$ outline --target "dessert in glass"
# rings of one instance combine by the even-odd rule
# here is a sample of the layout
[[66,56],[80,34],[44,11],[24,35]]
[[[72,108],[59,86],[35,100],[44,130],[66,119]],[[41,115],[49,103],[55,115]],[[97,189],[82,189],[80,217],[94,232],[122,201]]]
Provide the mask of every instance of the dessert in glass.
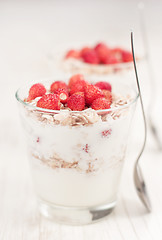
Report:
[[131,84],[125,84],[121,79],[113,81],[109,81],[97,78],[89,79],[80,74],[76,74],[69,79],[53,79],[22,87],[17,91],[16,96],[19,104],[21,119],[26,135],[28,150],[28,155],[31,167],[33,181],[38,199],[39,211],[45,216],[58,222],[68,224],[88,224],[101,219],[109,214],[115,208],[121,173],[125,157],[130,124],[138,97],[136,90]]

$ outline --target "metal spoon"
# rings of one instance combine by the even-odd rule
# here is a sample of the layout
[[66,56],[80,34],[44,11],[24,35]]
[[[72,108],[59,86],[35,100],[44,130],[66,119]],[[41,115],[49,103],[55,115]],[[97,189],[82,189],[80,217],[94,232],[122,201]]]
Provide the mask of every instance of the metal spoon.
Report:
[[[138,7],[140,16],[139,17],[140,21],[141,37],[142,35],[143,44],[145,51],[146,58],[147,62],[147,66],[149,74],[150,86],[152,90],[152,94],[153,92],[155,95],[156,89],[155,83],[154,79],[155,79],[153,70],[152,65],[150,60],[149,47],[147,35],[146,30],[146,26],[144,16],[144,4],[142,1],[138,3]],[[149,105],[148,108],[149,110],[147,114],[149,126],[150,126],[151,131],[156,143],[159,150],[162,150],[162,144],[159,135],[158,130],[153,120],[153,118],[150,109],[154,109],[153,108],[155,104],[155,99],[154,97],[150,97]]]
[[134,67],[136,78],[137,87],[139,92],[139,96],[142,110],[144,125],[144,140],[143,145],[135,163],[134,170],[134,182],[136,189],[138,195],[140,199],[149,212],[151,212],[151,205],[149,197],[147,191],[146,185],[139,165],[139,160],[144,150],[146,142],[147,134],[147,129],[146,120],[143,103],[138,77],[136,65],[134,50],[133,37],[133,32],[131,32],[131,43],[133,59]]

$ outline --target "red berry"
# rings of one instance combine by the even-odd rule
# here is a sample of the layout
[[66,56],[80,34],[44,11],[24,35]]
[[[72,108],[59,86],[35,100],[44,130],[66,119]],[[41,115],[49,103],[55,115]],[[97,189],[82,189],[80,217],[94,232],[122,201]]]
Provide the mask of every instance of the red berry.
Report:
[[59,89],[67,89],[67,84],[65,82],[61,81],[55,81],[55,82],[51,84],[50,90],[53,94],[54,93]]
[[84,62],[91,64],[98,64],[99,63],[99,59],[95,51],[96,50],[90,49],[86,51],[85,51],[82,56]]
[[74,94],[72,95],[68,98],[67,103],[68,108],[69,108],[74,111],[80,111],[84,110],[85,106],[85,100],[84,96],[83,96],[79,94]]
[[110,129],[102,131],[101,135],[102,133],[102,137],[107,137],[111,134],[112,130],[113,129]]
[[104,98],[108,100],[110,105],[112,102],[112,95],[110,91],[103,89],[102,92],[104,96]]
[[84,88],[86,84],[87,83],[83,80],[79,80],[74,84],[73,84],[70,91],[70,95],[71,95],[77,92],[84,92]]
[[117,54],[121,54],[123,50],[121,49],[123,48],[118,47],[114,47],[116,48],[111,49],[111,53],[114,55]]
[[102,90],[104,89],[107,90],[111,91],[112,89],[111,84],[107,82],[101,81],[99,82],[98,82],[94,85],[96,86]]
[[85,47],[81,49],[80,54],[81,57],[88,51],[92,49],[89,47]]
[[48,109],[56,110],[60,110],[60,100],[59,95],[53,94],[46,94],[48,95],[44,95],[37,103],[37,107]]
[[91,107],[95,110],[109,109],[110,108],[110,104],[108,100],[102,97],[102,98],[95,99],[92,103]]
[[81,74],[75,74],[77,75],[73,75],[69,80],[68,87],[71,88],[72,86],[73,85],[79,81],[84,81],[84,76]]
[[122,52],[122,58],[123,62],[129,62],[133,61],[133,57],[131,52],[124,50]]
[[80,58],[80,52],[76,50],[69,50],[66,55],[65,58],[76,58],[76,59]]
[[43,96],[46,92],[46,90],[44,86],[40,83],[36,83],[38,84],[35,84],[31,87],[29,91],[29,95],[27,99],[27,101],[30,101],[38,97],[39,97]]
[[99,59],[100,63],[105,63],[105,59],[107,59],[107,58],[110,53],[110,49],[103,43],[100,43],[96,45],[94,49],[97,54],[97,55]]
[[101,42],[97,44],[94,48],[95,51],[97,51],[101,49],[108,49],[107,45]]
[[116,64],[120,62],[118,58],[114,55],[109,55],[109,57],[108,55],[106,59],[105,57],[105,60],[102,62],[105,64]]
[[91,105],[94,100],[96,99],[104,96],[101,90],[97,87],[93,85],[87,84],[84,88],[85,97],[86,103],[87,105]]
[[[122,58],[122,50],[123,52],[122,48],[117,47],[112,49],[111,50],[111,55],[113,58],[114,56],[116,60],[112,60],[115,61],[122,62],[123,61]],[[111,60],[110,58],[109,62]]]
[[55,94],[59,95],[60,99],[60,102],[64,104],[66,103],[69,96],[68,91],[67,89],[58,89],[55,93]]

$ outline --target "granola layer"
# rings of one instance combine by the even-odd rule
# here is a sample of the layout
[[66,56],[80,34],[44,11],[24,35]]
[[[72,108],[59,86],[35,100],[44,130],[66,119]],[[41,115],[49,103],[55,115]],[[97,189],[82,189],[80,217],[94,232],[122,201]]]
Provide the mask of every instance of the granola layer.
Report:
[[[29,115],[46,124],[50,124],[68,126],[82,126],[80,125],[86,126],[102,121],[107,121],[107,117],[114,119],[114,120],[125,114],[127,112],[127,108],[125,109],[120,109],[112,110],[111,112],[111,109],[120,107],[129,104],[132,100],[132,99],[129,95],[125,96],[121,96],[113,94],[112,97],[112,101],[111,108],[107,113],[106,111],[102,111],[98,112],[92,109],[93,108],[88,108],[83,111],[78,112],[74,112],[69,109],[66,107],[62,107],[61,111],[54,113],[39,112],[36,110],[27,110]],[[39,99],[40,98],[36,98],[36,99],[30,102],[29,104],[33,106],[36,106],[36,104]]]

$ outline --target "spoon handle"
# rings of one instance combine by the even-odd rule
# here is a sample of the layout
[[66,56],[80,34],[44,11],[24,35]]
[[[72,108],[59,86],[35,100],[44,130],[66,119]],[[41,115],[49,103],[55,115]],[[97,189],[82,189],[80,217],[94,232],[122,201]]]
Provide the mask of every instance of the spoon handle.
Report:
[[146,118],[144,108],[142,97],[140,86],[137,72],[136,63],[134,51],[133,36],[133,32],[131,32],[131,44],[133,59],[134,68],[136,77],[136,81],[139,94],[140,101],[141,105],[143,118],[144,124],[144,140],[143,145],[137,159],[136,164],[136,165],[138,164],[138,160],[139,160],[144,150],[146,143],[147,133],[147,129]]
[[131,42],[133,59],[134,67],[136,78],[137,87],[138,87],[140,101],[142,110],[144,125],[144,138],[143,145],[135,163],[134,172],[134,181],[137,193],[140,199],[141,200],[148,211],[149,212],[151,212],[151,203],[149,197],[144,179],[139,165],[138,163],[141,156],[144,150],[146,144],[147,130],[146,120],[143,103],[138,77],[136,65],[134,50],[133,39],[133,32],[131,32]]

